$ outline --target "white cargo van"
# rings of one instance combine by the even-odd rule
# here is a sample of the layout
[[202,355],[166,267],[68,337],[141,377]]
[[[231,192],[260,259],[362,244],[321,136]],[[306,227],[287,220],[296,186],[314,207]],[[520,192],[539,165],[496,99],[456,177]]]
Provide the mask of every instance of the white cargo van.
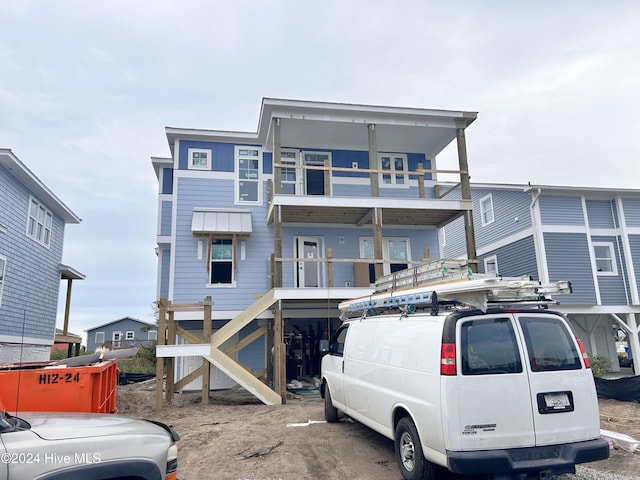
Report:
[[[549,300],[536,294],[537,300],[516,301],[507,309],[504,302],[497,302],[483,310],[441,305],[435,297],[436,288],[370,296],[340,305],[341,310],[361,315],[357,318],[346,320],[336,333],[322,362],[322,392],[326,421],[337,422],[340,411],[394,441],[397,462],[404,479],[435,479],[439,466],[460,474],[488,474],[496,477],[574,473],[576,464],[608,458],[608,443],[600,438],[598,406],[594,382],[582,344],[575,338],[563,316],[545,308]],[[481,295],[491,298],[492,294],[486,288]],[[452,298],[456,296],[450,292],[440,297]]]

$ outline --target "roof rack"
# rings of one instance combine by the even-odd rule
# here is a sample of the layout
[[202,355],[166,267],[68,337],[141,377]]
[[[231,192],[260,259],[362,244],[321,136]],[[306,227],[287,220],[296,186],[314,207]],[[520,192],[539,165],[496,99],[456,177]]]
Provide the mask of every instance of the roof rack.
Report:
[[571,282],[561,281],[544,284],[526,277],[501,277],[494,275],[470,274],[466,278],[450,281],[432,282],[416,287],[381,292],[340,303],[338,307],[341,313],[340,317],[344,320],[355,313],[365,316],[372,314],[375,310],[396,308],[408,313],[419,307],[424,308],[431,305],[433,316],[439,312],[439,304],[445,302],[470,306],[486,311],[489,306],[509,306],[513,305],[542,307],[555,302],[549,295],[571,293]]

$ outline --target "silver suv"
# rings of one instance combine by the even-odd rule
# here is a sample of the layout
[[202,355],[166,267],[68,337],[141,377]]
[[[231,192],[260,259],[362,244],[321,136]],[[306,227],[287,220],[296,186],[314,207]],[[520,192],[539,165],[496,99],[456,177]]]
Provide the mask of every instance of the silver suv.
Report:
[[112,480],[119,479],[142,480],[175,480],[177,474],[178,434],[169,427],[161,423],[108,414],[72,413],[21,413],[19,418],[0,410],[0,480],[23,480],[27,479],[48,480]]

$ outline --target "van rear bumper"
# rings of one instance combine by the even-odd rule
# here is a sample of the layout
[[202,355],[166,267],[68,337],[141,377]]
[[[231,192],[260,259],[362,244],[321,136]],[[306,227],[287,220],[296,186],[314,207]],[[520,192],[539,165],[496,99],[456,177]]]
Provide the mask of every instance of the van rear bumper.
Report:
[[588,441],[557,445],[523,448],[459,452],[455,451],[447,451],[448,468],[453,472],[465,474],[500,473],[521,473],[538,471],[558,474],[575,472],[575,464],[590,462],[609,458],[609,443],[602,438]]

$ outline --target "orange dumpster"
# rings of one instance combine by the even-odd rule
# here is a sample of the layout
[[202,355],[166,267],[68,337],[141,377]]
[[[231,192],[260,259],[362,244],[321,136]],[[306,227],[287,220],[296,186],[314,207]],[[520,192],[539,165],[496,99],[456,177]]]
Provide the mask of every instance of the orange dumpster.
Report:
[[117,413],[116,398],[118,379],[117,359],[97,363],[93,365],[76,367],[20,365],[18,369],[14,367],[0,370],[0,408],[11,412],[22,411],[90,412],[99,413]]

